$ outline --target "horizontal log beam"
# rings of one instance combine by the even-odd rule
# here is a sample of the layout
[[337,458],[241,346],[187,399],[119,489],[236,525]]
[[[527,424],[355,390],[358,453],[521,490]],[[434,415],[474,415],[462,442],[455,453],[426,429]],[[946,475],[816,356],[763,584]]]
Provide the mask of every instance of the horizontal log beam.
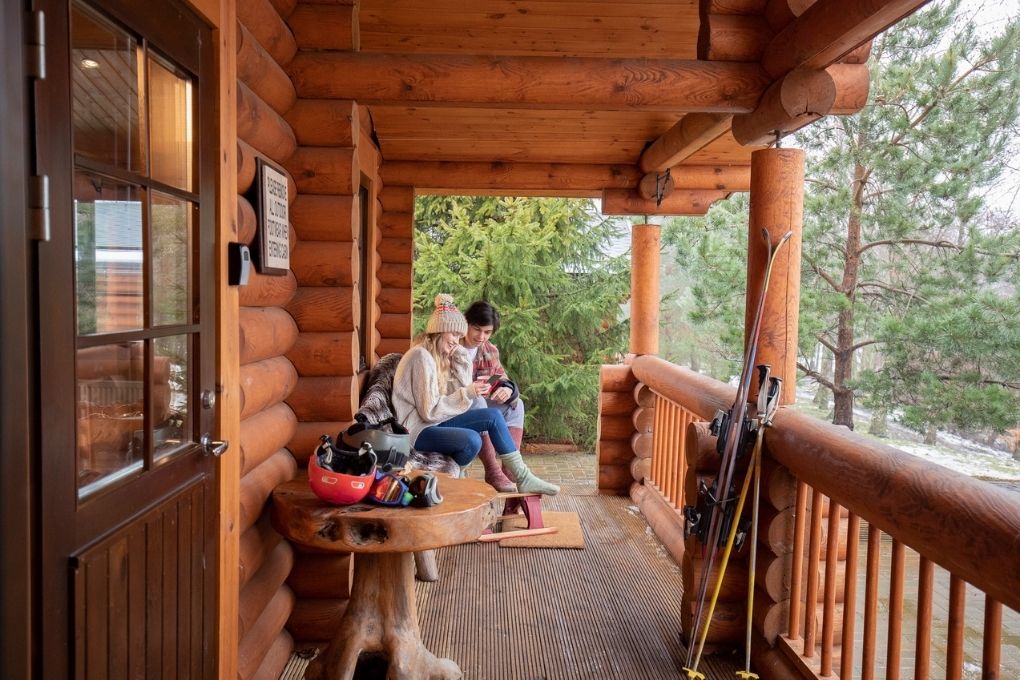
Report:
[[239,330],[239,363],[242,365],[285,354],[292,347],[298,336],[297,326],[290,314],[278,307],[241,307],[238,312]]
[[608,190],[603,192],[602,207],[602,214],[607,215],[704,215],[713,203],[728,196],[730,192],[707,190],[675,190],[658,205],[654,199],[644,199],[637,192],[630,190]]
[[860,0],[850,3],[839,0],[818,0],[775,36],[763,56],[761,64],[772,77],[779,77],[797,68],[824,69],[901,19],[926,4],[928,0]]
[[636,166],[599,164],[477,162],[423,162],[398,161],[383,163],[381,171],[384,184],[395,184],[430,189],[459,190],[568,190],[599,191],[610,188],[634,188],[640,179],[640,174]]
[[787,74],[767,90],[758,108],[753,113],[734,116],[732,128],[734,139],[743,145],[759,145],[774,142],[777,133],[788,134],[826,115],[833,113],[851,113],[861,108],[866,102],[870,78],[868,67],[862,64],[836,64],[825,70],[813,70],[797,69]]
[[292,60],[298,49],[292,32],[276,9],[269,0],[248,0],[237,3],[237,18],[252,34],[279,65],[285,66]]
[[238,138],[277,163],[281,163],[290,157],[297,147],[296,138],[289,124],[268,104],[243,83],[238,82],[236,95],[237,131]]
[[350,5],[332,5],[299,3],[287,20],[299,48],[306,49],[360,50],[360,37],[357,2]]
[[774,142],[778,133],[788,133],[820,118],[830,110],[836,98],[835,81],[823,70],[812,70],[798,69],[788,73],[767,90],[761,102],[754,112],[733,117],[733,133],[735,140],[744,145],[758,145]]
[[663,183],[659,173],[651,173],[642,178],[638,191],[643,198],[652,199],[656,197],[655,189],[658,184],[662,184],[662,196],[667,196],[675,190],[714,190],[730,192],[745,192],[750,190],[750,166],[677,166],[670,169],[669,180]]
[[730,126],[731,116],[722,114],[694,113],[686,116],[662,135],[642,153],[639,163],[640,168],[643,173],[662,171],[679,163],[726,132]]
[[764,17],[769,24],[775,31],[779,31],[784,28],[807,10],[816,0],[768,0],[762,13]]
[[272,107],[279,115],[287,112],[295,103],[296,93],[293,85],[286,73],[243,24],[237,21],[237,74],[239,79]]
[[758,14],[762,12],[768,0],[702,0],[701,5],[707,14]]
[[[398,212],[413,212],[415,201],[414,190],[412,186],[392,186],[386,185],[378,192],[378,198],[382,205],[383,211]],[[416,165],[412,163],[408,165]]]
[[715,14],[708,14],[700,24],[698,42],[698,59],[718,61],[745,62],[757,62],[768,45],[773,35],[772,29],[761,15]]
[[310,241],[356,241],[360,227],[360,203],[357,195],[317,195],[303,194],[298,196],[290,207],[289,216],[299,239]]
[[284,118],[293,128],[298,144],[305,146],[357,147],[360,143],[361,125],[358,107],[355,102],[348,100],[324,99],[303,99],[297,101],[285,114]]
[[619,60],[571,57],[503,57],[326,52],[301,52],[288,67],[300,97],[354,99],[364,104],[437,104],[453,102],[483,105],[512,105],[516,107],[562,107],[630,110],[747,112],[753,108],[769,81],[758,64],[688,60],[659,60],[641,59]]

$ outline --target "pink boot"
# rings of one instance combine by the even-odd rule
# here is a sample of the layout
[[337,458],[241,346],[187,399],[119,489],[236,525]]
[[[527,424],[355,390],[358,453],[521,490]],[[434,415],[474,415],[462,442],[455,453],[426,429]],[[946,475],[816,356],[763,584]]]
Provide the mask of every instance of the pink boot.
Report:
[[495,450],[488,435],[483,433],[482,438],[482,445],[477,458],[482,462],[485,472],[484,478],[486,483],[493,487],[500,492],[514,492],[517,490],[514,482],[505,475]]

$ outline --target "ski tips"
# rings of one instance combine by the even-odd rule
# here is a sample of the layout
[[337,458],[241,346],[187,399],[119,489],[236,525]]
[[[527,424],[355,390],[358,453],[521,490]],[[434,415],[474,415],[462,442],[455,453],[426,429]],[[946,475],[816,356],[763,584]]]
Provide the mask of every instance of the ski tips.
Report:
[[787,241],[794,238],[794,232],[791,230],[784,233],[780,239],[776,243],[774,247],[772,244],[772,237],[769,236],[768,227],[762,226],[762,240],[765,241],[765,247],[769,249],[769,253],[775,253],[786,244]]
[[768,228],[762,228],[762,235],[765,242],[770,248],[770,250],[777,250],[791,238],[793,234],[792,230],[788,231],[779,239],[774,248],[771,245],[771,237]]

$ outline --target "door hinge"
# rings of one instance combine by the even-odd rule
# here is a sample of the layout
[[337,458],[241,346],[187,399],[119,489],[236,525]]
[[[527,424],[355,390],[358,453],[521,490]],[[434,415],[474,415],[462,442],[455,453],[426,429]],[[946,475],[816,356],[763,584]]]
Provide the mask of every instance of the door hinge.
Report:
[[31,239],[43,242],[50,242],[50,215],[49,184],[47,175],[31,176],[29,183],[29,199],[31,234]]
[[25,71],[28,78],[45,79],[46,75],[45,40],[45,16],[42,10],[31,11],[26,23],[27,27],[25,62]]

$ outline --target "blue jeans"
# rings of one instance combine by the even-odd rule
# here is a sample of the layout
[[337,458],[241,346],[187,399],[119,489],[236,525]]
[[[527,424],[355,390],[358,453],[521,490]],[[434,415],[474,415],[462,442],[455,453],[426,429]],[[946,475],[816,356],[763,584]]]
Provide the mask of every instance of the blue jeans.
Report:
[[471,409],[462,414],[449,419],[437,425],[430,426],[421,431],[414,444],[415,448],[421,451],[431,451],[450,456],[460,466],[465,466],[476,457],[482,446],[481,433],[488,432],[491,441],[497,453],[502,455],[516,451],[516,446],[511,438],[502,414],[493,408]]

